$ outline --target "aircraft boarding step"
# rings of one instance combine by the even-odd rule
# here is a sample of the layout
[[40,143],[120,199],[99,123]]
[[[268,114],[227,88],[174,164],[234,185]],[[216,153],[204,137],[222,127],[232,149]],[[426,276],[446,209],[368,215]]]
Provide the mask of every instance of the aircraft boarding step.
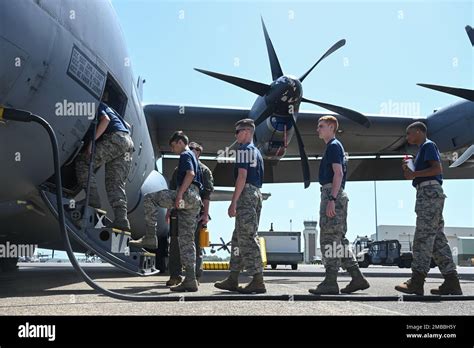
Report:
[[[131,239],[131,233],[106,226],[112,223],[106,216],[106,212],[101,210],[90,207],[78,206],[71,208],[70,200],[62,198],[65,214],[66,228],[78,242],[93,253],[99,256],[103,260],[129,273],[142,276],[154,275],[160,271],[155,268],[155,254],[150,253],[143,249],[130,247],[128,244]],[[42,197],[54,215],[58,218],[58,212],[55,194],[47,191],[41,190]],[[79,227],[82,223],[86,223],[86,228]],[[84,212],[87,216],[85,220],[82,217]]]

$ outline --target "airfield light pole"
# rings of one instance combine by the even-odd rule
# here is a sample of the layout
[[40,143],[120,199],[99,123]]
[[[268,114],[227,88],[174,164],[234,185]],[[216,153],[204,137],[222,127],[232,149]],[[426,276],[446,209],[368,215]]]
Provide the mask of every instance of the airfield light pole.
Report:
[[378,224],[377,207],[377,190],[376,181],[374,181],[374,189],[375,207],[375,221],[376,241],[378,241]]

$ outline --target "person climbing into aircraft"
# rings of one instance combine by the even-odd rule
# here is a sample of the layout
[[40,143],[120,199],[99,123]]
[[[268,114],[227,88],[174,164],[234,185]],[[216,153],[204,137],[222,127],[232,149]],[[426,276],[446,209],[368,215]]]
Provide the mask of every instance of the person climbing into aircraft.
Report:
[[[90,190],[89,205],[97,209],[101,207],[101,203],[95,175],[98,170],[101,166],[105,165],[105,185],[109,203],[113,210],[114,216],[113,223],[111,227],[126,231],[130,231],[130,224],[127,215],[127,198],[125,189],[126,181],[132,162],[132,154],[134,150],[134,145],[127,124],[119,114],[104,102],[100,102],[96,115],[97,125],[95,139],[93,139],[93,127],[89,129],[86,135],[83,148],[77,158],[75,164],[76,175],[78,182],[84,190],[86,190],[89,176],[89,165],[91,158],[93,158],[93,169],[90,180]],[[95,154],[92,156],[92,141],[96,142]],[[84,201],[78,203],[84,203]]]

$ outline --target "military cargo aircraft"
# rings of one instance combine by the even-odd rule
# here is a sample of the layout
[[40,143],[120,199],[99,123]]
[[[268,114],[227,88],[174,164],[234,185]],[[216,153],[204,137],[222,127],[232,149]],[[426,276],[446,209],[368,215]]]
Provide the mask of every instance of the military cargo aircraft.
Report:
[[[0,173],[0,242],[37,244],[43,248],[63,250],[58,225],[53,162],[50,143],[46,132],[37,123],[22,123],[9,120],[8,115],[18,110],[26,110],[45,119],[53,128],[59,143],[61,172],[65,206],[83,196],[74,173],[74,160],[83,145],[83,139],[92,122],[99,103],[107,93],[109,105],[119,112],[130,125],[135,148],[132,167],[127,179],[128,213],[134,238],[144,234],[143,198],[146,193],[167,188],[167,180],[176,160],[168,155],[168,138],[173,131],[181,129],[193,139],[201,139],[207,155],[215,156],[233,141],[233,124],[241,118],[250,117],[256,120],[255,144],[259,147],[266,161],[265,183],[304,182],[306,187],[314,180],[323,148],[321,142],[315,140],[315,126],[322,113],[299,111],[301,101],[316,104],[336,113],[341,125],[339,136],[352,156],[372,156],[350,160],[348,180],[391,180],[402,179],[399,156],[414,151],[405,142],[405,127],[419,118],[362,114],[343,107],[304,98],[301,83],[320,62],[344,45],[345,40],[338,41],[300,78],[284,75],[263,21],[264,37],[269,54],[273,83],[261,83],[203,70],[198,71],[246,89],[258,95],[252,108],[234,109],[215,107],[160,105],[142,105],[143,78],[134,78],[122,31],[116,14],[110,1],[44,0],[0,1],[0,159],[3,167]],[[462,94],[465,99],[422,118],[430,130],[429,137],[437,143],[447,159],[453,162],[452,154],[457,154],[456,168],[445,168],[446,178],[474,178],[472,163],[472,146],[474,142],[474,101]],[[88,228],[79,228],[70,221],[75,211],[69,212],[67,228],[75,237],[74,249],[78,251],[92,251],[105,260],[134,274],[146,275],[155,272],[145,252],[135,254],[126,247],[131,234],[106,228],[106,212],[90,211],[83,206],[81,213],[90,219]],[[206,161],[214,173],[216,186],[233,186],[231,172],[232,164],[216,159]],[[157,229],[160,236],[168,233],[164,210],[161,210]],[[102,202],[106,202],[102,168],[97,175]],[[164,174],[157,170],[157,160],[163,157]],[[12,260],[0,260],[4,264],[13,265]],[[216,195],[221,200],[226,192]],[[200,122],[186,122],[193,118]],[[187,117],[176,117],[185,112]],[[453,90],[443,91],[457,95]]]

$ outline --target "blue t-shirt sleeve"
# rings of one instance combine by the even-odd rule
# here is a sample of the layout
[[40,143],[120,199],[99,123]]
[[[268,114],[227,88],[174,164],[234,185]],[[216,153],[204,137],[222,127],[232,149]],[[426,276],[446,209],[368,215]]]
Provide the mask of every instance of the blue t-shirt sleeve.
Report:
[[98,109],[98,113],[100,117],[102,115],[107,115],[107,108],[104,106],[106,105],[100,104]]
[[440,158],[439,153],[436,146],[432,143],[429,143],[425,145],[424,150],[423,158],[422,158],[424,162],[432,161],[436,161],[440,162],[441,161]]
[[344,155],[341,148],[336,144],[330,144],[328,148],[326,153],[327,159],[329,164],[339,164],[343,165],[344,163]]
[[191,155],[189,153],[185,153],[180,156],[179,165],[179,169],[177,169],[181,172],[194,171]]
[[108,109],[104,104],[100,104],[98,109],[97,118],[98,120],[102,120],[104,116],[109,116],[107,108]]

